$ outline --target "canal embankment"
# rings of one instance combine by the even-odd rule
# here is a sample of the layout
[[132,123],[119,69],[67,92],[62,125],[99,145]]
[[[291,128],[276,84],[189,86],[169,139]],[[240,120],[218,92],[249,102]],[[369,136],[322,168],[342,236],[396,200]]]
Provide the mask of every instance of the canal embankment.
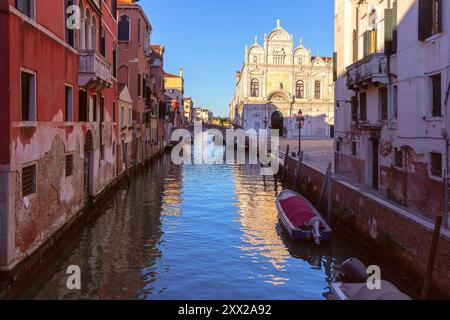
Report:
[[0,267],[0,300],[14,297],[19,292],[25,288],[46,268],[47,264],[57,258],[57,255],[64,251],[64,248],[72,242],[74,237],[91,219],[95,219],[100,212],[99,208],[105,203],[121,188],[126,184],[133,180],[140,172],[153,163],[155,159],[160,158],[172,146],[166,146],[160,151],[153,153],[150,158],[142,162],[135,163],[119,174],[107,185],[95,195],[91,195],[89,199],[84,206],[52,232],[44,237],[42,240],[34,244],[20,259],[5,267]]
[[[310,163],[302,163],[297,183],[299,192],[305,195],[316,204],[322,192],[323,199],[321,206],[321,212],[327,212],[327,207],[331,207],[330,215],[334,229],[345,236],[354,243],[358,243],[373,259],[373,263],[380,265],[390,278],[409,285],[418,298],[427,272],[434,229],[434,224],[417,214],[372,192],[334,175],[332,177],[331,192],[323,192],[323,188],[326,172],[321,168],[316,168]],[[442,228],[440,235],[432,278],[432,289],[430,297],[450,297],[450,231]],[[292,186],[296,176],[297,158],[290,156],[287,159],[287,176]],[[281,161],[281,168],[285,169],[285,157]]]

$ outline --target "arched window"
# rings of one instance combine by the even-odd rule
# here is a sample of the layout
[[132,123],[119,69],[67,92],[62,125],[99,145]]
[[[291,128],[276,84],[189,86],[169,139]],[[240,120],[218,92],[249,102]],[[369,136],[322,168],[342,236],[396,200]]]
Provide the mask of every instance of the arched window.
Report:
[[128,16],[124,15],[123,15],[119,18],[118,27],[118,37],[119,41],[130,41],[130,20]]
[[92,50],[95,50],[95,52],[98,48],[98,31],[96,18],[93,15],[92,18],[92,27],[91,31],[92,33],[91,37],[92,45]]
[[316,81],[315,84],[315,99],[321,99],[321,85],[320,81]]
[[259,97],[259,81],[256,79],[252,79],[251,84],[251,97]]
[[257,64],[258,62],[258,57],[255,55],[253,58],[254,63]]
[[296,86],[296,98],[300,99],[304,99],[304,82],[300,80],[298,80]]

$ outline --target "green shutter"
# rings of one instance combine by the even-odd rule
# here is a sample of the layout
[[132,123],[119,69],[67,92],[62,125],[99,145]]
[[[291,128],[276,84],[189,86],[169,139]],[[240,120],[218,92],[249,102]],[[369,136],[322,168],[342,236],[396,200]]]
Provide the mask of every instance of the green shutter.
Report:
[[393,9],[385,9],[385,20],[384,24],[385,30],[385,37],[384,35],[385,41],[385,54],[390,55],[392,54],[393,50],[393,36],[394,28],[393,13]]

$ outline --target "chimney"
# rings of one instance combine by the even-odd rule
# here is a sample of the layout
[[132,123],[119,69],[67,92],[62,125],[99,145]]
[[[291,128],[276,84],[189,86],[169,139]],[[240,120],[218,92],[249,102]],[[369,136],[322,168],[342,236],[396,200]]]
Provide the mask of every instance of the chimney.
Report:
[[180,68],[179,71],[179,76],[182,77],[183,77],[183,68]]

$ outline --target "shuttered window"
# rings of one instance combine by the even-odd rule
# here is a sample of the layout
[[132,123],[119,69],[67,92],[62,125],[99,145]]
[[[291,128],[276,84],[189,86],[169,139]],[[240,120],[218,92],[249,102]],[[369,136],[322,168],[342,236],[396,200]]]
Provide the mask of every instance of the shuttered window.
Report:
[[86,91],[79,90],[79,121],[82,122],[87,122],[88,120],[88,100],[87,102],[88,96]]
[[360,120],[362,121],[366,121],[367,119],[367,95],[365,92],[360,94],[360,99],[359,103],[360,107]]
[[434,75],[436,76],[431,77],[432,87],[432,115],[435,117],[441,117],[442,115],[442,107],[441,86],[441,74]]
[[419,16],[419,40],[424,41],[431,36],[442,32],[442,17],[443,19],[442,10],[442,0],[419,0],[419,8],[418,12]]
[[371,54],[376,53],[377,49],[376,47],[377,45],[377,30],[375,29],[373,30],[369,30],[365,32],[363,36],[364,46],[364,57],[366,57]]
[[352,97],[351,102],[352,122],[353,120],[355,123],[358,119],[358,101],[356,97]]
[[388,119],[388,95],[387,88],[380,88],[379,91],[379,98],[380,116],[380,120],[382,120],[383,121]]

